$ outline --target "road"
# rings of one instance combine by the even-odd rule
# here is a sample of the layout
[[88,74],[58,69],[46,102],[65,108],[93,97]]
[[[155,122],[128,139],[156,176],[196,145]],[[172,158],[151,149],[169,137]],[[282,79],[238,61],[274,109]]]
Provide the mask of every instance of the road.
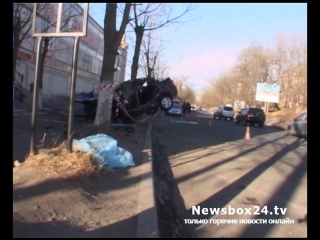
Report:
[[[268,127],[261,128],[257,127],[250,127],[250,139],[244,139],[246,135],[246,127],[238,125],[231,121],[213,120],[210,114],[202,112],[192,112],[191,117],[183,122],[172,122],[181,120],[177,117],[159,116],[154,121],[153,141],[161,144],[161,154],[167,156],[177,186],[174,198],[175,203],[178,209],[182,209],[185,219],[211,219],[211,224],[189,224],[188,228],[193,237],[255,237],[259,238],[270,237],[307,237],[307,227],[306,222],[302,220],[307,212],[307,140],[286,136],[286,132]],[[222,208],[230,206],[235,209],[251,208],[251,214],[229,215],[214,215],[208,214],[192,215],[192,206],[198,206],[202,208]],[[274,219],[285,219],[287,218],[293,219],[295,224],[215,224],[217,219],[247,219]],[[254,210],[263,208],[267,206],[269,212],[267,214],[253,215]],[[275,210],[276,206],[286,211],[283,216],[279,210]]]

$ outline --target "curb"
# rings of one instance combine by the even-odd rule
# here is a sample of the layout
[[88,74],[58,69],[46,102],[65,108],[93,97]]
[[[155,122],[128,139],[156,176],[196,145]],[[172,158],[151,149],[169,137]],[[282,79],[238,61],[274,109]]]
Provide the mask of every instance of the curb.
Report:
[[152,148],[151,139],[152,123],[149,122],[147,128],[145,139],[143,154],[143,163],[141,167],[141,172],[142,172],[139,191],[139,211],[137,229],[137,238],[159,238],[157,211],[155,201],[154,184],[154,180],[152,158]]

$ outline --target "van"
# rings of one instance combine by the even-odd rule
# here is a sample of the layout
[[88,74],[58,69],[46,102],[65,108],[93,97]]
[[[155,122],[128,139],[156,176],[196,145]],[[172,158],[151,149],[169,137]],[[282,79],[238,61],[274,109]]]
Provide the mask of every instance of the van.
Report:
[[228,119],[232,121],[234,120],[234,111],[232,107],[230,106],[221,106],[217,109],[218,110],[214,112],[213,118],[216,119],[226,119],[224,120]]

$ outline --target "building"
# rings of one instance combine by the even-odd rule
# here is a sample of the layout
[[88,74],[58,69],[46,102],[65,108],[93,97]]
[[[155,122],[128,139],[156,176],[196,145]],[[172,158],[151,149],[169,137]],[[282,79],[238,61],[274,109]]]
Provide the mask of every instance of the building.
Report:
[[289,69],[283,72],[281,80],[281,88],[279,105],[283,108],[303,108],[307,106],[307,63],[305,63]]
[[[57,38],[50,38],[49,46],[45,61],[43,77],[43,86],[42,95],[47,97],[54,96],[68,96],[70,87],[73,47],[73,38],[69,37],[61,37]],[[104,48],[103,39],[103,28],[89,15],[88,24],[87,36],[80,39],[78,59],[78,68],[76,88],[76,92],[85,92],[90,91],[99,86],[100,76],[102,64]],[[16,69],[17,71],[16,78],[18,81],[23,79],[22,85],[24,89],[29,89],[29,85],[34,81],[34,73],[36,45],[36,38],[28,37],[22,43],[19,50],[17,65]],[[62,10],[71,17],[66,21],[65,28],[69,31],[75,31],[82,27],[82,14],[83,10],[79,4],[73,3],[65,3]],[[124,38],[119,48],[116,63],[115,82],[120,83],[124,81],[127,56],[127,46]],[[48,26],[50,15],[55,9],[57,4],[45,3],[40,3],[39,9],[41,17],[37,17],[37,28],[47,25]],[[21,14],[26,17],[30,14],[31,4],[25,4]],[[42,17],[42,14],[49,17]]]

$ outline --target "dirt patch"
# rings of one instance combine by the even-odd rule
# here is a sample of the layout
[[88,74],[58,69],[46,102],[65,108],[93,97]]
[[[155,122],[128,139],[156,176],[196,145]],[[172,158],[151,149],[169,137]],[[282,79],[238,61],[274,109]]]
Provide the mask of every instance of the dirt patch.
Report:
[[106,237],[136,237],[139,186],[141,178],[140,168],[146,130],[146,125],[136,126],[136,131],[130,135],[120,134],[116,132],[108,134],[118,140],[118,146],[122,147],[132,153],[137,166],[132,168],[119,169],[111,171],[102,171],[93,161],[92,157],[82,153],[64,154],[64,160],[58,159],[59,153],[65,151],[62,147],[52,150],[43,150],[36,158],[30,159],[20,166],[13,169],[13,237],[20,237],[41,238],[56,237],[74,238],[81,237],[97,238]]

